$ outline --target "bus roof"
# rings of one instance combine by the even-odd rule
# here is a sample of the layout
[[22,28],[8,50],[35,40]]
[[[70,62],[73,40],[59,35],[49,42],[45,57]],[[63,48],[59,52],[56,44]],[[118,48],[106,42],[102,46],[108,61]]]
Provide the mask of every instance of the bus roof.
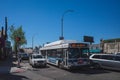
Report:
[[40,50],[53,49],[60,48],[64,48],[62,47],[67,48],[70,42],[71,43],[79,43],[75,40],[59,40],[57,41],[56,41],[46,44],[41,48],[40,49]]
[[44,47],[54,46],[55,45],[66,44],[73,43],[77,43],[77,41],[75,40],[57,40],[59,41],[55,41],[48,44],[45,44]]

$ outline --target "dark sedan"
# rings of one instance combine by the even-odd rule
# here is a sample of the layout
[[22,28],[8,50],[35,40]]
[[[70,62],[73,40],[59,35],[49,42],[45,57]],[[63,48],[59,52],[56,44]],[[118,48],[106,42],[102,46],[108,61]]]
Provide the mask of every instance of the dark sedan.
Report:
[[19,56],[21,59],[22,60],[28,60],[29,59],[29,55],[26,53],[20,53]]

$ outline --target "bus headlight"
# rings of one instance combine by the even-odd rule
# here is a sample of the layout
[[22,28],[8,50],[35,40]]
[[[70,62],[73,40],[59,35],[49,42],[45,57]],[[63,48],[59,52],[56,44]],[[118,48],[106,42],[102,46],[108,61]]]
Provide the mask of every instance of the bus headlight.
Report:
[[69,62],[69,64],[71,67],[74,63],[73,62]]

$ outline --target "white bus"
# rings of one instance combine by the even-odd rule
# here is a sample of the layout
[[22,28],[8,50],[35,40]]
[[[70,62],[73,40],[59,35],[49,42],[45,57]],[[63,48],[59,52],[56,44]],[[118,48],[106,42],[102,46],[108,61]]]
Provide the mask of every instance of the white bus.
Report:
[[72,69],[73,68],[87,66],[90,64],[89,59],[89,48],[88,44],[84,43],[78,43],[77,41],[73,40],[61,40],[53,42],[52,42],[48,44],[46,44],[41,48],[40,49],[42,55],[46,57],[47,61],[47,63],[55,65],[59,67],[60,68]]

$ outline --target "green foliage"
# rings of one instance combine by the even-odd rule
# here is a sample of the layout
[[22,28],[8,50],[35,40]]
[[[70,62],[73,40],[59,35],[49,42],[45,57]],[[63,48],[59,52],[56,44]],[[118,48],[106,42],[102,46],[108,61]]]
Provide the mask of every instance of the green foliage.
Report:
[[[27,44],[27,41],[25,37],[25,33],[22,28],[22,26],[21,26],[17,28],[16,28],[12,25],[10,28],[10,37],[13,42],[13,45],[15,52],[17,48],[16,47],[18,44],[19,46],[19,47],[25,44]],[[16,37],[20,37],[21,39],[18,43],[16,40]]]

